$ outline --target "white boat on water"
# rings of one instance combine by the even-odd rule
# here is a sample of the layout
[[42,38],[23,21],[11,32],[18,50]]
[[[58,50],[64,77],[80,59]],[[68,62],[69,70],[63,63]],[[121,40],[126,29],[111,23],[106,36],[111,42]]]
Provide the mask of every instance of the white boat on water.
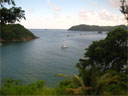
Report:
[[61,48],[63,49],[64,48],[68,48],[68,46],[64,45],[62,45]]
[[3,43],[0,43],[0,47],[2,44]]

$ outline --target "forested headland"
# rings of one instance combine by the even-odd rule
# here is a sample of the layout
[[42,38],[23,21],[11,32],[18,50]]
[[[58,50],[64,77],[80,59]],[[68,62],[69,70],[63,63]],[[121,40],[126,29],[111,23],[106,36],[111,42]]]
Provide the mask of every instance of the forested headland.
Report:
[[[0,2],[1,6],[0,11],[0,31],[1,29],[0,34],[0,42],[7,41],[24,41],[34,39],[36,38],[36,36],[22,25],[18,24],[15,24],[15,22],[19,22],[23,19],[27,19],[25,17],[25,11],[21,9],[23,8],[19,7],[15,7],[15,4],[13,0],[12,1],[8,0],[1,0]],[[10,8],[6,8],[4,5],[4,3],[12,4],[14,6]]]
[[1,42],[4,41],[23,41],[30,40],[38,37],[34,36],[34,34],[28,30],[29,29],[23,28],[25,27],[19,24],[8,24],[6,25],[2,25],[0,29],[1,30],[0,34],[1,32],[1,36],[0,40]]
[[121,28],[127,29],[128,28],[124,25],[110,26],[103,26],[93,25],[89,25],[82,24],[74,26],[73,26],[67,30],[72,31],[111,31],[112,29],[120,27]]

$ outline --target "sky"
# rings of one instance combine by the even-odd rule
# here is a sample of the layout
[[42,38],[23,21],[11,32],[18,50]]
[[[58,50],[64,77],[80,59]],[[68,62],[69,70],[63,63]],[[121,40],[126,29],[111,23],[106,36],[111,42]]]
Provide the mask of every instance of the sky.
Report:
[[20,24],[24,25],[26,28],[37,29],[67,29],[71,27],[72,26],[82,24],[94,25],[107,26],[111,26],[116,25],[125,24],[126,22],[122,13],[119,11],[120,7],[120,0],[14,0],[16,4],[17,7],[22,7],[23,10],[25,10],[25,14],[26,20],[21,20]]

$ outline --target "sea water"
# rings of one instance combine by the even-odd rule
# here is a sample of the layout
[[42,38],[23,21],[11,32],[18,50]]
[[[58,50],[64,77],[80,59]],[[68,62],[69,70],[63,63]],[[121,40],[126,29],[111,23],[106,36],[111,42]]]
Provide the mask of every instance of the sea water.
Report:
[[[36,81],[41,80],[45,80],[48,87],[54,87],[58,85],[58,82],[66,79],[63,77],[59,77],[55,74],[66,74],[69,76],[71,76],[78,73],[78,69],[74,66],[78,63],[80,58],[84,58],[85,48],[89,48],[88,47],[92,42],[96,40],[100,40],[106,37],[106,32],[101,33],[103,34],[98,34],[98,32],[84,31],[71,31],[56,29],[47,29],[49,30],[41,29],[31,29],[29,30],[35,34],[35,35],[39,37],[38,39],[30,40],[31,41],[15,42],[6,42],[2,43],[2,46],[0,46],[1,52],[1,79],[8,78],[12,78],[18,80],[22,80],[24,84],[29,84]],[[62,44],[68,46],[68,48],[61,48]]]

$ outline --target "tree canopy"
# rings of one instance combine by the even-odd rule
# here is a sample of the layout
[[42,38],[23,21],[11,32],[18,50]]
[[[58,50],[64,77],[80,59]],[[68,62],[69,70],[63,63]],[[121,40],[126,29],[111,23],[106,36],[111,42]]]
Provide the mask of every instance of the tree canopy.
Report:
[[16,5],[14,1],[15,0],[0,0],[0,6],[1,4],[2,8],[4,3],[8,3],[9,5],[13,4],[11,5]]
[[128,36],[127,38],[128,31],[125,30],[120,28],[116,28],[118,29],[115,29],[108,33],[107,37],[105,39],[98,41],[94,41],[89,47],[89,48],[85,49],[88,51],[85,53],[85,57],[88,59],[80,59],[80,64],[79,62],[78,66],[82,66],[87,69],[87,68],[91,67],[95,67],[99,69],[101,69],[101,71],[106,71],[104,70],[110,69],[118,71],[124,71],[126,69],[127,61],[127,42]]
[[[85,90],[85,94],[94,95],[94,94],[97,95],[101,94],[104,95],[108,94],[115,95],[125,94],[127,93],[126,89],[127,90],[127,69],[128,69],[127,62],[127,48],[128,50],[127,42],[128,36],[127,38],[128,31],[121,28],[116,28],[108,33],[106,38],[102,40],[98,41],[94,41],[86,50],[85,57],[84,59],[80,59],[79,62],[76,67],[79,69],[79,75],[82,79],[85,85],[85,86],[92,87],[92,90]],[[119,90],[123,89],[122,90],[122,91]],[[126,79],[123,79],[124,78]]]
[[1,24],[14,23],[17,21],[18,21],[19,23],[22,18],[25,19],[26,19],[25,17],[25,13],[24,9],[23,11],[21,7],[13,7],[9,9],[8,9],[4,7],[0,9],[0,13],[1,17],[0,16],[1,22]]
[[26,19],[25,16],[25,11],[21,9],[23,8],[20,7],[16,7],[14,6],[10,8],[9,9],[3,6],[5,4],[3,3],[8,3],[10,5],[16,5],[14,1],[15,0],[0,0],[0,6],[1,4],[2,8],[0,8],[0,22],[2,25],[10,23],[15,23],[16,21],[20,22],[21,19]]

